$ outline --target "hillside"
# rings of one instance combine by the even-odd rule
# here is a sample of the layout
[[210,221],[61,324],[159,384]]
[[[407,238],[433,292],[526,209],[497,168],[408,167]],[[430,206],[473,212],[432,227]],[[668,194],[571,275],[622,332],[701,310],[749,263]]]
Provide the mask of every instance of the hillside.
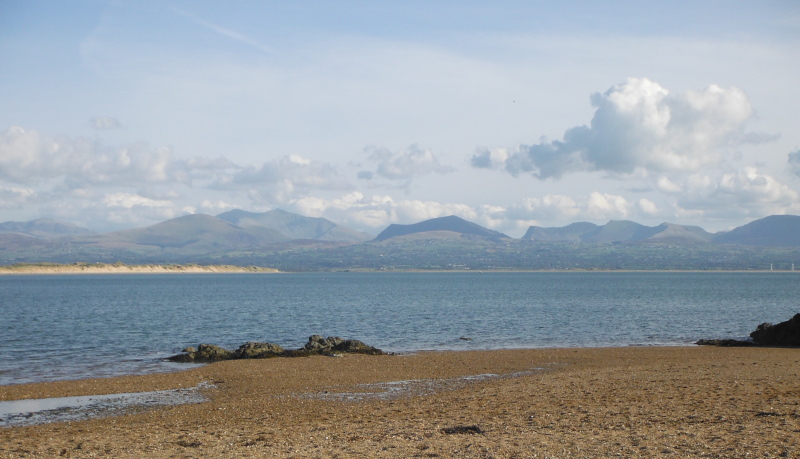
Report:
[[321,218],[307,217],[277,209],[262,213],[254,213],[236,209],[218,215],[217,218],[227,221],[245,229],[262,228],[273,230],[281,234],[288,240],[298,240],[303,239],[336,242],[361,242],[371,239],[370,235],[352,229],[339,226],[327,219]]
[[546,227],[530,226],[526,233],[521,239],[526,240],[545,242],[582,242],[582,236],[591,232],[599,228],[598,225],[586,222],[578,222],[562,227]]
[[91,234],[90,230],[68,223],[43,218],[24,222],[8,222],[0,223],[0,233],[11,233],[34,237],[38,238],[49,239],[67,236],[74,236]]
[[734,229],[728,232],[719,234],[713,238],[714,243],[729,244],[761,246],[800,247],[800,216],[786,215],[776,215],[763,218]]
[[392,238],[420,233],[433,232],[448,232],[462,236],[466,235],[475,236],[486,239],[496,240],[501,239],[510,239],[510,237],[502,233],[487,229],[481,226],[456,216],[448,216],[423,221],[415,224],[404,225],[396,224],[392,224],[379,234],[374,240],[377,242],[386,240]]
[[152,249],[156,248],[162,251],[192,253],[203,253],[211,251],[231,250],[283,241],[288,238],[277,232],[264,227],[254,230],[246,230],[226,221],[205,214],[191,214],[162,222],[148,227],[126,230],[82,238],[74,239],[75,243],[86,245],[95,245],[119,248],[133,248]]
[[[514,239],[454,216],[433,219],[409,225],[391,225],[372,241],[347,242],[312,239],[307,237],[327,238],[338,226],[326,220],[301,217],[282,211],[260,214],[238,211],[220,215],[226,219],[205,215],[188,215],[146,227],[103,234],[68,236],[48,239],[12,232],[0,233],[0,264],[35,263],[47,262],[65,264],[125,263],[142,265],[187,264],[254,266],[268,266],[284,271],[397,270],[507,270],[595,269],[668,270],[694,269],[703,270],[792,270],[800,265],[800,217],[780,216],[761,219],[726,233],[712,235],[701,228],[667,223],[651,227],[628,221],[612,221],[602,226],[584,222],[557,228],[531,227],[523,239]],[[275,228],[281,228],[293,236],[286,236]]]
[[575,223],[562,227],[548,228],[531,226],[522,239],[540,242],[604,243],[621,243],[626,242],[684,244],[706,243],[711,241],[712,235],[701,228],[694,226],[686,226],[667,223],[663,223],[653,228],[630,221],[613,221],[601,226],[585,222]]

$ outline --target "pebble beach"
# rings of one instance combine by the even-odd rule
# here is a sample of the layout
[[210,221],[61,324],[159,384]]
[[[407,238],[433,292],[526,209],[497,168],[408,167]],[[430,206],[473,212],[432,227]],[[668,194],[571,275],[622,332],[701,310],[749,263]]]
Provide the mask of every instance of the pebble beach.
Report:
[[0,386],[0,401],[202,387],[206,402],[135,410],[111,417],[19,427],[0,427],[0,457],[285,457],[308,458],[399,457],[504,458],[595,457],[792,457],[800,448],[800,349],[695,347],[691,346],[428,352],[404,355],[280,358],[220,362],[173,373]]

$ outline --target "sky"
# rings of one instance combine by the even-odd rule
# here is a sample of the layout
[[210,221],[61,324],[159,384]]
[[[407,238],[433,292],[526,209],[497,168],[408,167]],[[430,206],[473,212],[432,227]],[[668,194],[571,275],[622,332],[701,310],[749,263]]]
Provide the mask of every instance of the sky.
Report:
[[800,1],[781,1],[415,1],[253,1],[3,0],[0,4],[0,222],[52,218],[103,232],[145,226],[191,213],[216,215],[235,208],[253,212],[281,209],[376,234],[392,223],[408,224],[451,214],[518,238],[532,225],[550,227],[582,221],[632,220],[652,227],[666,221],[721,232],[773,214],[800,214]]

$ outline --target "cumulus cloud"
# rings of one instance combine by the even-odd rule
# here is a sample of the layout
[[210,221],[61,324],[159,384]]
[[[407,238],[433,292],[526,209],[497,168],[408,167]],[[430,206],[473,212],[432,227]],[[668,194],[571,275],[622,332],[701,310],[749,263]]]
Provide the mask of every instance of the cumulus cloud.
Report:
[[103,204],[107,207],[112,208],[116,207],[120,208],[131,209],[135,207],[170,207],[174,204],[167,200],[156,200],[144,197],[137,194],[119,192],[105,195],[103,199]]
[[[442,174],[452,172],[454,168],[447,166],[443,166],[435,155],[429,150],[424,150],[415,145],[411,145],[403,152],[393,152],[385,148],[371,147],[367,149],[370,161],[375,162],[376,166],[375,175],[391,180],[410,180],[415,176],[436,173]],[[358,178],[372,177],[372,173],[368,171],[362,171]]]
[[0,135],[0,180],[25,185],[32,185],[59,179],[67,188],[75,188],[87,185],[109,184],[120,185],[126,184],[180,182],[191,174],[182,171],[182,164],[172,160],[172,152],[166,148],[152,149],[141,143],[117,148],[107,146],[81,138],[61,137],[52,137],[18,127],[13,127]]
[[34,190],[28,188],[12,187],[0,187],[0,209],[16,209],[20,208],[24,205],[29,203],[35,199],[36,195]]
[[621,196],[597,192],[592,192],[589,196],[586,207],[586,215],[595,219],[623,219],[628,217],[630,211],[631,203],[625,198]]
[[713,84],[701,91],[689,91],[673,94],[657,83],[645,78],[630,78],[625,83],[614,86],[604,93],[594,93],[590,99],[596,110],[589,126],[578,126],[568,129],[561,140],[521,146],[512,150],[485,150],[475,153],[472,158],[472,166],[482,168],[503,168],[515,177],[526,172],[540,179],[557,178],[568,173],[584,170],[629,174],[640,169],[648,173],[695,172],[707,166],[720,164],[731,153],[743,144],[770,141],[775,137],[746,131],[746,123],[755,115],[749,99],[740,89],[734,87],[726,89]]
[[296,154],[292,154],[276,160],[266,162],[259,166],[249,166],[221,177],[209,186],[213,188],[223,190],[245,190],[253,201],[262,206],[282,204],[309,194],[315,190],[332,191],[348,191],[352,189],[352,184],[338,175],[337,169],[332,165],[311,160]]
[[112,117],[104,116],[100,116],[98,117],[94,117],[89,120],[93,128],[97,130],[112,130],[121,129],[122,127],[121,123],[116,119]]
[[565,218],[571,218],[577,216],[581,210],[576,200],[570,196],[549,194],[540,198],[527,198],[517,203],[512,205],[505,211],[507,218],[515,220],[531,221],[540,220],[557,220]]
[[[527,198],[506,207],[491,205],[472,206],[460,203],[446,203],[418,200],[397,200],[387,195],[376,195],[368,196],[356,191],[334,199],[325,199],[317,197],[304,197],[291,202],[290,208],[300,214],[327,218],[342,224],[377,233],[392,223],[408,224],[442,216],[455,215],[486,227],[511,234],[517,232],[522,233],[531,225],[543,226],[543,222],[558,222],[565,225],[572,222],[589,220],[599,222],[650,216],[660,211],[656,203],[644,198],[632,201],[618,195],[596,192],[578,197],[555,194],[550,194],[540,198]],[[557,226],[557,224],[545,224],[545,226]]]
[[717,177],[701,174],[692,175],[675,193],[679,208],[699,212],[703,215],[721,217],[743,217],[747,216],[760,217],[772,214],[780,214],[800,211],[800,193],[779,182],[772,176],[760,173],[755,167],[745,167],[740,170],[723,174]]
[[[101,219],[115,223],[143,223],[141,219],[126,214],[133,210],[141,217],[166,218],[195,211],[216,212],[245,205],[267,208],[309,195],[316,191],[348,191],[353,189],[351,184],[339,176],[335,166],[292,154],[256,165],[240,166],[222,157],[212,159],[197,157],[177,159],[170,148],[153,148],[143,143],[112,146],[80,137],[52,136],[19,127],[13,127],[0,134],[0,208],[16,209],[33,201],[50,203],[51,211],[61,208],[85,215],[100,215],[101,209],[109,214]],[[237,205],[230,204],[229,199],[237,201]]]

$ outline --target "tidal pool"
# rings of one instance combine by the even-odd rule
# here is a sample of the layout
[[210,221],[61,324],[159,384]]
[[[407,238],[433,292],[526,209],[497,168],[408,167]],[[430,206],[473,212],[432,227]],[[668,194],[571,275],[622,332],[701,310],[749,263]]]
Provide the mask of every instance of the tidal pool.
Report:
[[207,402],[200,389],[214,387],[206,382],[192,388],[133,393],[122,393],[99,395],[6,401],[0,402],[0,427],[12,427],[27,426],[54,422],[73,421],[110,416],[137,413],[158,407]]

